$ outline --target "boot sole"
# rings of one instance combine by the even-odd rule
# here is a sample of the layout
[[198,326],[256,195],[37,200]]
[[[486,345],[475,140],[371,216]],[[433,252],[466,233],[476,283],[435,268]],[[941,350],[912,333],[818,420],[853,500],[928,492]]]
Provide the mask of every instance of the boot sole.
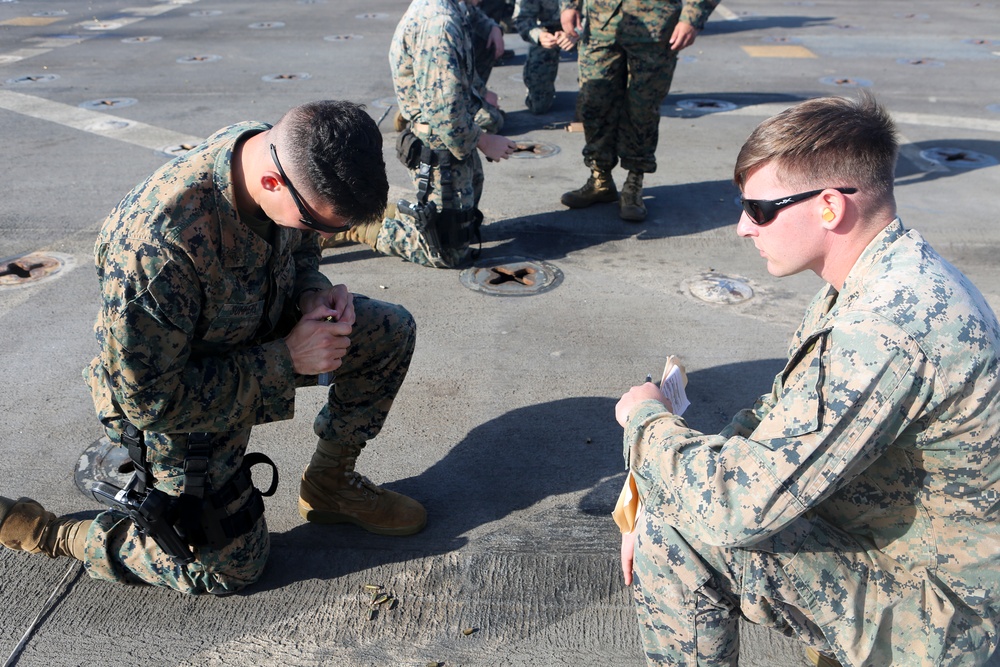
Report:
[[300,516],[309,522],[326,525],[349,523],[375,534],[390,536],[405,536],[419,533],[426,525],[426,517],[419,525],[394,528],[389,528],[366,522],[354,516],[340,513],[313,509],[299,501],[298,508]]
[[591,199],[577,199],[569,195],[569,193],[563,195],[561,199],[562,204],[570,208],[576,209],[585,208],[597,203],[611,203],[618,200],[618,194],[616,192],[611,194]]
[[620,210],[619,216],[622,220],[630,222],[640,222],[645,220],[647,216],[646,211],[637,209],[632,211]]

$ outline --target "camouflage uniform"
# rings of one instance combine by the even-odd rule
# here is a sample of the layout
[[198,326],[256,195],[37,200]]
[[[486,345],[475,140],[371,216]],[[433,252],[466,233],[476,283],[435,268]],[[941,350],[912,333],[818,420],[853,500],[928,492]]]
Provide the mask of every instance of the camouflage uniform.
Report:
[[[319,250],[316,234],[263,222],[272,230],[267,241],[243,223],[248,213],[237,210],[230,163],[237,142],[270,127],[249,121],[219,131],[200,146],[160,168],[122,200],[105,221],[94,248],[103,304],[94,329],[101,351],[85,372],[99,417],[112,441],[119,443],[125,419],[144,431],[149,468],[157,489],[175,497],[181,493],[189,432],[209,432],[212,448],[207,480],[217,491],[240,470],[252,426],[293,417],[295,388],[316,384],[316,377],[296,375],[288,348],[282,339],[296,322],[298,298],[305,289],[330,287],[328,279],[318,270]],[[407,368],[414,341],[413,318],[400,307],[356,296],[351,346],[314,426],[318,436],[346,444],[362,444],[379,430]],[[165,554],[120,514],[109,510],[98,516],[88,533],[85,566],[92,577],[131,583],[145,582],[191,593],[226,593],[258,580],[269,552],[268,531],[262,515],[252,529],[222,549],[197,548],[195,561],[184,566]],[[249,498],[249,491],[228,506],[233,511]]]
[[1000,531],[996,511],[1000,491],[1000,325],[986,302],[969,280],[932,250],[917,232],[905,230],[897,219],[872,241],[852,269],[839,293],[830,286],[815,297],[790,345],[788,364],[752,409],[741,411],[719,436],[700,434],[650,400],[635,407],[625,431],[625,453],[647,512],[640,524],[634,564],[635,595],[649,663],[735,665],[738,649],[737,616],[793,634],[847,665],[982,665],[996,648],[1000,593]]
[[[484,131],[498,132],[502,122],[498,110],[485,102],[486,86],[476,70],[473,36],[476,31],[488,30],[496,24],[474,8],[468,11],[456,0],[414,0],[398,25],[391,44],[389,56],[396,96],[402,116],[409,120],[412,132],[431,149],[451,153],[451,195],[446,203],[442,195],[442,170],[437,164],[431,168],[429,199],[440,210],[445,207],[458,211],[470,211],[477,208],[482,192],[484,175],[477,149],[478,140]],[[442,268],[456,267],[470,258],[469,246],[438,249],[412,216],[399,212],[394,216],[385,218],[375,248],[384,254],[397,255],[415,263]],[[410,169],[415,186],[419,187],[418,169]]]
[[[577,115],[584,125],[586,143],[583,153],[586,165],[609,173],[621,159],[621,166],[630,172],[651,173],[656,171],[655,152],[658,140],[659,107],[669,90],[677,60],[677,52],[670,49],[669,40],[678,21],[684,21],[701,30],[719,0],[590,0],[582,0],[586,29],[579,46],[579,67],[580,89],[577,101]],[[564,7],[575,7],[580,0],[564,3]]]
[[561,52],[560,48],[544,48],[539,44],[540,35],[544,32],[556,33],[562,30],[560,19],[560,0],[517,0],[514,13],[514,24],[522,39],[531,44],[529,48],[523,71],[523,80],[527,88],[525,104],[529,111],[535,114],[545,113],[551,108],[555,94],[555,84]]

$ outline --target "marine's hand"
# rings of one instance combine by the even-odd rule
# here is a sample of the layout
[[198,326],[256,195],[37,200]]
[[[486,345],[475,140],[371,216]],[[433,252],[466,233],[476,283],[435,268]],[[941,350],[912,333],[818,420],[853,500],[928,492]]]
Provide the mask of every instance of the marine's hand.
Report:
[[623,428],[626,427],[632,408],[638,403],[647,400],[654,400],[663,404],[666,410],[672,412],[672,407],[668,399],[667,400],[657,384],[649,382],[641,385],[632,387],[629,391],[624,394],[616,405],[615,412],[616,419]]
[[555,32],[556,45],[563,50],[566,51],[572,50],[576,45],[579,39],[576,33],[568,33],[564,31]]
[[309,291],[302,294],[299,299],[298,308],[301,313],[307,313],[324,306],[332,311],[326,316],[332,316],[334,320],[352,325],[355,323],[355,315],[353,305],[353,296],[344,284],[339,284],[331,288],[319,291]]
[[625,586],[632,585],[633,575],[634,549],[639,525],[639,520],[642,515],[642,507],[640,507],[636,517],[636,528],[630,533],[622,533],[621,556],[621,565],[623,573]]
[[504,43],[502,31],[498,26],[494,26],[490,32],[487,41],[487,49],[492,48],[495,58],[499,59],[503,56],[504,50]]
[[672,51],[679,51],[693,44],[699,32],[700,31],[688,23],[683,21],[678,21],[676,26],[669,41]]
[[485,133],[480,136],[477,146],[479,149],[488,159],[496,161],[509,158],[516,148],[516,143],[506,137],[498,135]]
[[581,16],[579,10],[570,8],[563,11],[560,15],[560,20],[564,32],[568,33],[579,34],[578,31],[581,25]]
[[333,309],[340,314],[334,318],[337,322],[347,324],[353,326],[356,320],[356,316],[353,303],[353,294],[347,289],[346,285],[339,284],[332,287],[333,297]]
[[317,375],[321,373],[333,371],[340,367],[350,345],[349,337],[353,324],[337,321],[328,321],[327,318],[335,316],[336,311],[325,306],[321,306],[306,313],[284,340],[289,350],[295,372],[302,375]]
[[539,45],[544,48],[551,49],[558,46],[558,35],[565,34],[561,32],[555,34],[545,31],[543,31],[539,36]]

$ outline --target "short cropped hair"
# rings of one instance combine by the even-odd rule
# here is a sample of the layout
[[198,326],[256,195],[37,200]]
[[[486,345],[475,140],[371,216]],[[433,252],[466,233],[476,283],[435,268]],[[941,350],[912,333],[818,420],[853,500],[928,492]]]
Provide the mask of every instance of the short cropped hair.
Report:
[[804,101],[764,121],[752,132],[740,151],[734,170],[734,183],[742,190],[749,175],[755,169],[769,163],[775,164],[779,178],[803,189],[831,187],[855,187],[871,202],[891,201],[898,148],[898,141],[894,123],[886,110],[867,92],[863,91],[857,101],[833,96]]
[[375,122],[361,105],[345,101],[326,100],[309,103],[293,108],[279,121],[284,139],[284,151],[294,165],[294,173],[308,182],[302,186],[332,206],[338,215],[356,223],[379,219],[384,213],[388,195],[388,183],[383,155],[382,135]]

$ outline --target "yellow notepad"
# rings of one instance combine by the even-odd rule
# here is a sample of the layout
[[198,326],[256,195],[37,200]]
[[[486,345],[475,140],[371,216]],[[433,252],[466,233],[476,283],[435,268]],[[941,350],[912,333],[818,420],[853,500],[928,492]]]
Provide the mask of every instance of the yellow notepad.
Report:
[[[686,396],[685,387],[687,383],[686,371],[679,359],[672,355],[667,358],[660,384],[660,389],[664,396],[670,400],[674,414],[681,415],[690,404]],[[634,478],[630,469],[627,475],[625,482],[615,507],[612,513],[612,517],[622,533],[630,533],[634,531],[636,518],[639,508],[639,495]]]

